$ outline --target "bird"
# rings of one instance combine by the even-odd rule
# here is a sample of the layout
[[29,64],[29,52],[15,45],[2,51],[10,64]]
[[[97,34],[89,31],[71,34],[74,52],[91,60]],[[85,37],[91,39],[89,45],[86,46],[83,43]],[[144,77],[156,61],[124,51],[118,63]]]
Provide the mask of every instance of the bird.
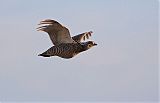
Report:
[[90,41],[82,42],[83,41],[90,38],[92,33],[93,33],[92,31],[86,32],[76,35],[72,37],[71,36],[68,28],[64,26],[55,20],[49,19],[44,20],[40,21],[39,26],[37,29],[37,31],[42,31],[48,33],[49,36],[53,44],[53,46],[51,47],[46,51],[38,55],[38,56],[47,57],[57,56],[65,59],[69,59],[84,51],[85,51],[97,45],[94,41]]

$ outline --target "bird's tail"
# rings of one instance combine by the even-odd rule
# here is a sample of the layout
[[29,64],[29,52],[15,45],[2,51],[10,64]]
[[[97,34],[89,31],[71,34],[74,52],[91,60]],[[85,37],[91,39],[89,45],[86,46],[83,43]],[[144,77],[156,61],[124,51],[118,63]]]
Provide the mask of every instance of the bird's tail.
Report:
[[48,57],[55,56],[57,54],[58,50],[58,48],[54,46],[53,46],[46,51],[41,54],[37,55],[39,56]]
[[47,53],[41,53],[43,54],[39,54],[38,56],[49,57],[51,56],[46,54]]

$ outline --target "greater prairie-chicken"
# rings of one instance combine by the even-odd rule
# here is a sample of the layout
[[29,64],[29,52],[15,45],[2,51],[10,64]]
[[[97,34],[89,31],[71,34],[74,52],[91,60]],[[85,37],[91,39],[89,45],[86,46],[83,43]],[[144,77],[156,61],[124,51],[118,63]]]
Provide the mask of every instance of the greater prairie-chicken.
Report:
[[72,37],[71,38],[70,33],[68,29],[56,21],[54,20],[46,19],[48,20],[41,21],[39,25],[42,25],[36,29],[39,31],[43,31],[48,33],[51,40],[54,45],[46,51],[41,54],[37,55],[39,56],[48,57],[54,56],[58,56],[62,58],[67,58],[65,59],[71,58],[78,54],[79,53],[87,50],[94,46],[98,45],[92,41],[82,42],[82,40],[89,39],[92,33],[92,31],[83,33]]

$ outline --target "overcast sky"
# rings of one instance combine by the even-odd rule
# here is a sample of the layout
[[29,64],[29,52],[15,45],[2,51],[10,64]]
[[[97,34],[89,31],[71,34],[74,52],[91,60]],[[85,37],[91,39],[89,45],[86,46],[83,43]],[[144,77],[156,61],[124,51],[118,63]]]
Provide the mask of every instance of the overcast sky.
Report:
[[[92,101],[97,102],[101,101],[106,102],[134,102],[138,101],[143,102],[154,102],[158,101],[158,0],[42,0],[0,0],[0,59],[0,101],[39,101],[44,102],[48,101],[52,102],[61,101]],[[91,40],[93,40],[99,45],[70,59],[66,60],[58,57],[45,58],[36,56],[52,46],[52,44],[47,34],[43,32],[37,32],[35,28],[40,21],[45,19],[54,19],[61,23],[70,29],[71,36],[84,32],[92,30],[93,34]]]

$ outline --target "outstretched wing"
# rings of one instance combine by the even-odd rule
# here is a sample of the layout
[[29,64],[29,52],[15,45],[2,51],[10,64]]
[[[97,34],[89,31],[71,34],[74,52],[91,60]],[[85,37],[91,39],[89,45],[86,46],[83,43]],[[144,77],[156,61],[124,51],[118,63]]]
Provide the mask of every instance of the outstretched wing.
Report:
[[39,31],[43,31],[48,33],[51,40],[54,45],[58,45],[62,43],[75,43],[75,42],[71,37],[69,31],[66,27],[62,26],[61,24],[54,20],[46,19],[48,20],[41,21],[39,25],[42,25],[36,29]]
[[81,42],[83,40],[89,39],[89,38],[93,32],[91,31],[87,32],[86,32],[72,37],[73,40],[77,42]]

